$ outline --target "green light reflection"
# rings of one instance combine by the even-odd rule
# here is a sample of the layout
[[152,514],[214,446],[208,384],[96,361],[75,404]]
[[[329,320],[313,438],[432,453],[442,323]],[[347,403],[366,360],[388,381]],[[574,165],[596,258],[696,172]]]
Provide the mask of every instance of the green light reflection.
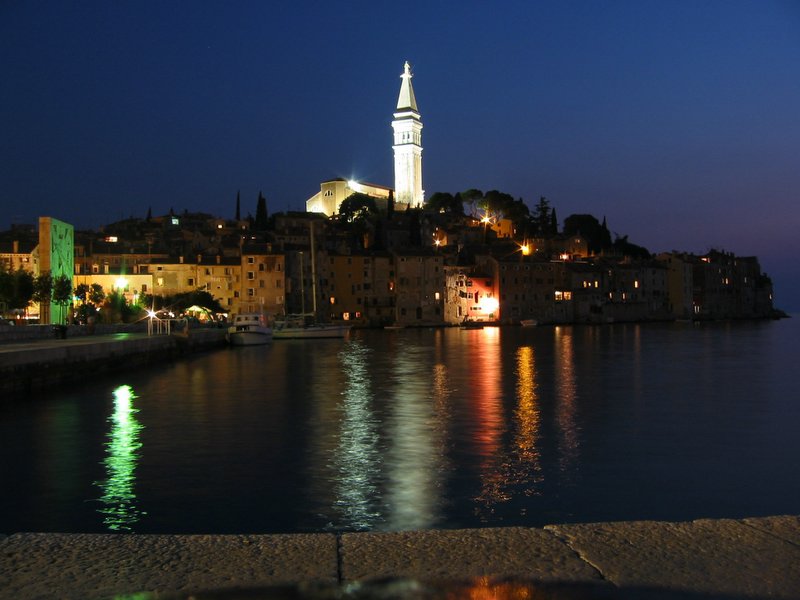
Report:
[[108,476],[104,481],[95,482],[104,492],[100,499],[104,506],[97,511],[106,516],[102,521],[111,531],[132,531],[132,527],[144,513],[135,507],[136,496],[134,491],[135,471],[139,457],[138,451],[142,445],[138,438],[143,427],[134,416],[139,411],[133,407],[133,401],[136,397],[131,386],[123,385],[114,390],[114,413],[107,418],[111,424],[111,429],[107,436],[106,449],[106,456],[103,462]]

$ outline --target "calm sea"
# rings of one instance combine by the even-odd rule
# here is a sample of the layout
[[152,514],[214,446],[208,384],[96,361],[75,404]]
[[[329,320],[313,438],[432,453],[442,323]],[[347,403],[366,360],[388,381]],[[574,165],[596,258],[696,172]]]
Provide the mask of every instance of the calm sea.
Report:
[[262,347],[226,349],[149,369],[105,378],[0,408],[0,533],[21,531],[183,533],[258,533],[477,527],[639,519],[683,520],[696,518],[800,514],[800,318],[781,321],[513,328],[356,331],[346,340],[281,340]]

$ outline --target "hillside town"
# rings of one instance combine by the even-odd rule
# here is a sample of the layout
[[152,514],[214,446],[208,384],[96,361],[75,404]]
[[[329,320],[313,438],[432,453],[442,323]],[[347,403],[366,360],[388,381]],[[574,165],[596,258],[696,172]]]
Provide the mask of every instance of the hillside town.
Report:
[[[755,257],[739,257],[719,249],[699,256],[681,251],[652,254],[622,238],[611,242],[607,226],[590,215],[568,216],[562,229],[552,227],[554,212],[542,198],[537,212],[514,222],[485,204],[474,216],[430,201],[421,209],[394,210],[390,201],[383,212],[366,195],[355,192],[347,197],[360,208],[330,216],[321,213],[290,212],[252,218],[226,219],[190,212],[128,219],[105,226],[99,231],[75,231],[73,245],[62,253],[48,237],[53,219],[42,218],[38,226],[16,226],[0,234],[0,266],[6,283],[0,290],[4,318],[47,323],[80,321],[91,315],[102,320],[136,320],[147,310],[185,311],[173,301],[201,291],[213,304],[194,315],[201,320],[227,320],[233,314],[262,312],[271,317],[292,313],[313,313],[319,321],[346,321],[355,327],[458,325],[467,322],[514,324],[533,319],[540,324],[621,322],[659,320],[765,318],[773,316],[772,285]],[[44,302],[19,303],[13,282],[28,275],[34,289],[37,278],[54,270],[55,252],[67,257],[72,292],[63,315],[39,308]],[[113,310],[113,298],[128,310]],[[323,188],[345,183],[338,180],[322,184]]]
[[676,251],[653,254],[622,236],[612,236],[606,221],[589,214],[572,214],[559,224],[555,207],[543,196],[534,207],[501,191],[437,192],[426,198],[422,183],[422,122],[411,80],[411,67],[405,63],[393,122],[394,188],[338,178],[322,182],[319,191],[305,202],[306,211],[269,213],[266,198],[259,192],[254,215],[242,216],[240,195],[225,204],[229,218],[187,211],[134,217],[105,225],[98,231],[75,230],[70,223],[46,215],[37,224],[15,225],[0,234],[0,310],[10,322],[65,323],[135,321],[147,313],[189,313],[201,320],[230,320],[232,315],[258,312],[266,315],[309,314],[320,322],[343,321],[354,327],[457,325],[470,322],[503,324],[604,323],[625,321],[760,318],[774,316],[772,286],[755,257],[739,257],[719,249],[699,255]]

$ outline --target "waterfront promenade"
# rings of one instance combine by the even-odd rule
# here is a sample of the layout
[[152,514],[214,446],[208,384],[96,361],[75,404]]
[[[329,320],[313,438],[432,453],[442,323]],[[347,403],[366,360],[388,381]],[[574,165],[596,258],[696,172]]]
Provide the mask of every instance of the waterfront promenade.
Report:
[[159,360],[174,358],[183,354],[219,347],[225,344],[225,328],[194,328],[171,335],[149,335],[143,332],[143,327],[130,331],[87,335],[84,329],[76,326],[70,327],[65,339],[54,339],[51,327],[40,327],[37,332],[32,327],[8,328],[0,332],[0,393],[5,397],[19,397],[108,372],[119,371],[153,363]]
[[628,522],[547,526],[543,528],[504,528],[377,533],[246,535],[144,535],[19,533],[0,539],[0,597],[24,600],[38,598],[90,599],[101,598],[334,598],[608,598],[710,599],[800,598],[800,518],[794,515],[734,520],[699,520],[691,522]]

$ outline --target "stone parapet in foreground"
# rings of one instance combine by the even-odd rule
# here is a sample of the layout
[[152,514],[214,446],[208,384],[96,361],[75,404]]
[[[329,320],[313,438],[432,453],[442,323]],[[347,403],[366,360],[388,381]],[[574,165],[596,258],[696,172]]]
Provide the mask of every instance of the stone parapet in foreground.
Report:
[[155,598],[461,598],[710,598],[715,599],[800,598],[800,516],[778,516],[735,520],[704,520],[676,523],[648,521],[547,526],[543,528],[499,528],[378,533],[247,535],[147,535],[18,533],[0,540],[0,598],[112,598],[141,593],[136,599]]

